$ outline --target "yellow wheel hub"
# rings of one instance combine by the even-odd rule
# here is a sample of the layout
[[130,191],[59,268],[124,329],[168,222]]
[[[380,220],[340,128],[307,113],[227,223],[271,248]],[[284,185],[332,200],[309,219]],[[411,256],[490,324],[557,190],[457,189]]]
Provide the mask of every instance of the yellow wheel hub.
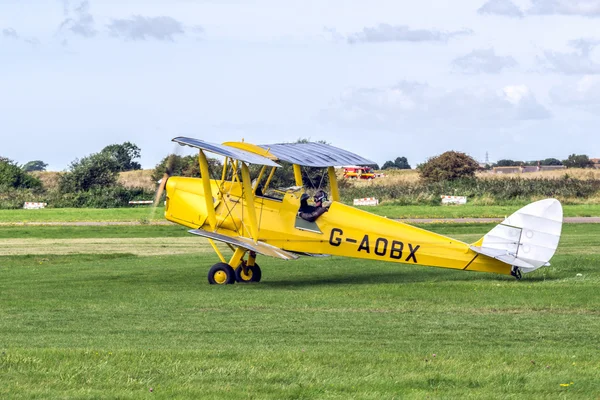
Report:
[[248,268],[247,270],[247,274],[242,270],[240,275],[243,280],[246,281],[250,281],[252,278],[252,270]]
[[227,274],[223,271],[218,271],[213,274],[214,281],[218,284],[225,284],[227,280]]

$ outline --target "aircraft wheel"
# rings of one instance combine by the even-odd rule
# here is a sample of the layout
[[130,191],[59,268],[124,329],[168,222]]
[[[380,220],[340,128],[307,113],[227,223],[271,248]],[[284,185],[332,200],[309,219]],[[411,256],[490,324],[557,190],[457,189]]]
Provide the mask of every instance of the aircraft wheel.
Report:
[[256,264],[253,266],[247,266],[247,274],[244,274],[242,266],[238,266],[235,270],[235,278],[237,282],[243,283],[256,282],[260,282],[262,274],[259,266]]
[[208,282],[211,284],[219,284],[217,285],[231,284],[235,283],[236,279],[236,275],[233,269],[229,264],[223,263],[217,263],[211,267],[208,273]]

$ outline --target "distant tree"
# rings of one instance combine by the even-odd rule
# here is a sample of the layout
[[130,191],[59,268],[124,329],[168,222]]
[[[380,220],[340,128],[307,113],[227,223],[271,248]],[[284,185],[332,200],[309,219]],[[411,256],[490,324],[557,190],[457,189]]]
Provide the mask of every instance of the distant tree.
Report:
[[590,168],[594,166],[593,162],[591,161],[587,155],[581,155],[571,154],[566,160],[562,160],[564,165],[569,168]]
[[398,169],[411,169],[411,167],[409,163],[408,162],[406,157],[398,157],[393,161],[386,161],[383,166],[382,169],[391,169],[393,168]]
[[120,172],[123,171],[137,170],[141,169],[141,164],[132,160],[140,158],[141,154],[140,148],[131,142],[125,142],[122,144],[115,144],[107,146],[100,152],[111,156],[116,162]]
[[555,158],[548,158],[541,161],[540,160],[540,165],[548,166],[553,165],[563,165],[561,161]]
[[120,171],[120,166],[116,159],[106,152],[101,152],[73,161],[69,167],[69,171],[61,176],[59,182],[59,188],[61,193],[71,193],[90,190],[90,189],[105,188],[116,185],[117,181],[118,171]]
[[422,179],[428,182],[436,182],[450,180],[454,180],[462,178],[471,178],[475,176],[475,172],[479,169],[479,163],[473,158],[462,152],[449,151],[431,158],[426,163],[418,165],[419,174]]
[[22,170],[26,172],[41,171],[45,171],[48,164],[47,164],[40,160],[34,160],[36,161],[31,161],[27,163],[22,166]]
[[42,187],[41,181],[38,179],[28,174],[13,161],[7,158],[0,157],[0,187],[8,188],[23,189],[27,188],[32,189],[37,189]]
[[408,162],[406,157],[397,157],[394,161],[396,168],[401,169],[411,169],[411,167]]
[[493,165],[496,167],[518,166],[520,166],[524,164],[522,161],[516,161],[508,159],[501,159],[503,160],[500,160],[496,163]]
[[396,167],[393,161],[387,161],[383,164],[382,169],[382,170],[391,169],[397,168]]
[[322,140],[312,140],[309,138],[299,138],[294,142],[287,142],[290,143],[303,143],[301,144],[311,143],[330,144],[330,143],[325,140],[321,139]]

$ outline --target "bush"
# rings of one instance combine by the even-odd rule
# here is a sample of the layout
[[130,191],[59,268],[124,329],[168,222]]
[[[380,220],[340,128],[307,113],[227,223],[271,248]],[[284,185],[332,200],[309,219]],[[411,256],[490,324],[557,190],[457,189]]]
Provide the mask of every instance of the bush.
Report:
[[[151,178],[155,182],[159,181],[167,171],[170,176],[200,177],[199,159],[199,155],[191,156],[182,156],[171,154],[162,159],[156,166]],[[221,177],[221,172],[222,164],[218,159],[212,158],[208,158],[209,172],[213,179]]]
[[419,175],[426,182],[436,182],[449,181],[467,178],[474,178],[475,174],[479,167],[478,162],[464,153],[452,151],[448,151],[440,155],[430,158],[426,163],[418,165]]
[[118,162],[110,155],[106,153],[97,153],[72,162],[69,168],[71,170],[60,177],[59,187],[60,193],[71,193],[109,187],[116,185],[118,176],[119,166]]
[[9,159],[0,157],[0,188],[7,190],[11,188],[20,189],[40,189],[42,185],[40,180],[24,172],[16,163]]
[[87,191],[81,191],[70,193],[55,193],[47,199],[48,205],[54,208],[114,208],[125,207],[129,206],[128,202],[134,200],[148,200],[153,198],[154,192],[145,190],[140,188],[125,188],[119,185],[113,187],[105,188],[94,188]]
[[0,209],[22,209],[25,202],[47,202],[46,196],[37,189],[23,189],[5,188],[0,191]]

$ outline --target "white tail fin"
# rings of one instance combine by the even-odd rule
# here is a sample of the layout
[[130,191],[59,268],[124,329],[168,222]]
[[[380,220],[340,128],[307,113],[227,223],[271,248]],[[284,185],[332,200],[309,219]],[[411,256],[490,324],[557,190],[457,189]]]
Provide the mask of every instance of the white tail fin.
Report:
[[511,265],[517,267],[525,273],[531,272],[542,266],[548,265],[557,248],[561,234],[563,213],[561,203],[555,199],[546,199],[529,204],[507,218],[500,224],[495,227],[481,239],[471,246],[472,251],[494,258]]

